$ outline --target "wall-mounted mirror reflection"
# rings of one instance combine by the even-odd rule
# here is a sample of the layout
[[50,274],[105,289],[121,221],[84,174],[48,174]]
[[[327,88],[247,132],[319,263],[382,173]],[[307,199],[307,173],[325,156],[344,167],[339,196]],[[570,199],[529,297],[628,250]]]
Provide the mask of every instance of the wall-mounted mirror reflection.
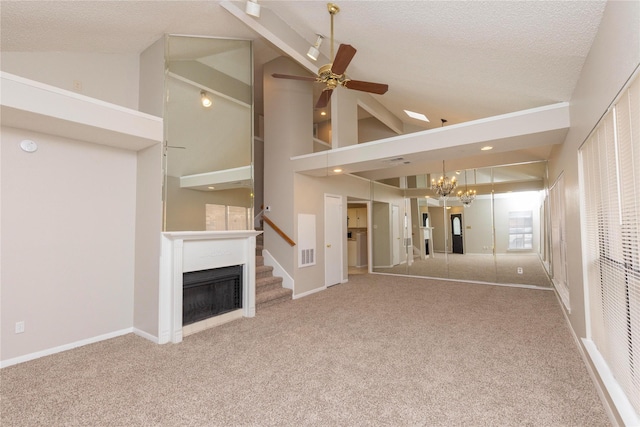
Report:
[[[519,284],[548,287],[550,283],[544,266],[547,261],[546,238],[547,231],[545,205],[546,161],[524,164],[453,171],[436,171],[420,176],[408,177],[399,181],[406,195],[406,214],[399,208],[397,220],[393,220],[394,211],[390,210],[390,220],[379,220],[399,229],[392,231],[401,238],[400,253],[404,248],[404,256],[396,257],[387,256],[395,250],[385,239],[377,238],[374,230],[372,247],[374,263],[371,269],[375,272],[498,283]],[[432,179],[436,181],[443,175],[457,181],[457,186],[447,198],[440,197],[431,190]],[[374,185],[372,190],[374,207],[380,198],[386,198],[381,185]],[[462,198],[465,193],[474,197]]]
[[164,231],[187,231],[245,229],[253,229],[252,107],[252,54],[250,41],[180,36],[168,36],[165,57],[165,133],[166,137],[164,203]]

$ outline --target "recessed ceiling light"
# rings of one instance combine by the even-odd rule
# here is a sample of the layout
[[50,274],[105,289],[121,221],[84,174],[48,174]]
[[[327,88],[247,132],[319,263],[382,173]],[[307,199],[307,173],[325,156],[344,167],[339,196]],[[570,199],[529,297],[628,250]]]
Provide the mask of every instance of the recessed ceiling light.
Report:
[[213,186],[208,186],[207,188],[212,190],[216,188]]
[[403,111],[410,117],[419,120],[427,122],[431,122],[429,120],[424,114],[406,110]]
[[481,148],[482,151],[486,151],[491,150],[494,148],[491,146],[485,146]]
[[336,168],[332,170],[334,171],[332,172],[338,173],[342,172],[342,169],[340,168]]

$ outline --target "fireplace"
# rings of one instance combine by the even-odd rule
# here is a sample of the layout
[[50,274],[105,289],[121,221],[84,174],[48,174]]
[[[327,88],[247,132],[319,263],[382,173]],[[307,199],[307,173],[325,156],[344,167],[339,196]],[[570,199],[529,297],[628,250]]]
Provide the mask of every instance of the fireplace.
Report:
[[242,265],[224,267],[183,273],[183,299],[182,322],[183,326],[191,324],[225,313],[242,308],[242,277],[243,269]]
[[[162,233],[162,248],[160,264],[160,281],[158,291],[158,336],[148,335],[148,338],[161,344],[169,342],[178,343],[182,341],[183,337],[243,317],[255,317],[255,258],[256,236],[262,232],[251,230],[228,231],[202,231],[168,232]],[[239,301],[240,306],[226,311],[230,306],[225,302],[219,314],[202,320],[197,320],[202,314],[199,309],[187,317],[195,323],[183,324],[184,314],[183,298],[192,298],[185,294],[184,283],[190,281],[190,273],[196,273],[196,281],[200,281],[199,273],[207,277],[213,271],[224,271],[228,267],[240,269],[236,272],[240,277],[239,287],[240,292],[233,291],[233,298],[227,296],[227,291],[218,290],[216,285],[202,293],[222,293],[224,301]],[[200,302],[192,302],[185,305],[200,305]]]

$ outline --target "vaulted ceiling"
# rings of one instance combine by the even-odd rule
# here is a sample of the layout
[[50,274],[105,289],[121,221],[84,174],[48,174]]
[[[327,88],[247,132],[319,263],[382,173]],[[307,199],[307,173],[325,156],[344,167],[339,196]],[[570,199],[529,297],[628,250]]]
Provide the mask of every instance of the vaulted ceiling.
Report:
[[[389,84],[389,91],[383,95],[375,95],[376,99],[414,131],[439,128],[443,117],[452,125],[569,101],[598,28],[606,1],[343,1],[337,2],[341,10],[335,17],[335,44],[352,44],[359,50],[349,66],[349,74],[358,79]],[[284,53],[297,60],[316,39],[316,34],[330,35],[330,21],[326,1],[263,1],[261,18],[235,16],[230,10],[244,10],[244,1],[2,1],[0,11],[0,47],[2,51],[33,52],[56,52],[60,51],[138,54],[165,33],[255,39],[255,66],[260,71],[261,64]],[[405,116],[404,109],[424,113],[430,120],[429,124]],[[536,151],[535,157],[548,156],[549,147],[542,149],[538,143],[518,149]],[[330,58],[330,43],[326,40],[319,49],[324,57]],[[282,43],[278,44],[257,27],[265,29]],[[320,59],[317,64],[303,64],[308,70],[323,64]],[[500,163],[499,158],[490,162]]]

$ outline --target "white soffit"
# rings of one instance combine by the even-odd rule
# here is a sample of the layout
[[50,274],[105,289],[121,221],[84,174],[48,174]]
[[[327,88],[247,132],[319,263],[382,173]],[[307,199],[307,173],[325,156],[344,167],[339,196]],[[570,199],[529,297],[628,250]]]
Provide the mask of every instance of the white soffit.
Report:
[[419,156],[420,158],[437,155],[437,160],[461,157],[460,152],[467,156],[470,152],[469,148],[479,150],[484,145],[493,145],[492,153],[506,152],[562,143],[570,124],[569,103],[564,102],[556,104],[472,121],[459,124],[385,139],[291,158],[295,172],[316,176],[325,176],[329,170],[340,165],[344,173],[353,173],[376,170],[389,167],[388,158]]
[[161,118],[41,83],[7,73],[0,72],[2,90],[0,94],[1,114],[1,122],[3,126],[19,128],[83,141],[137,151],[162,142],[163,138],[163,122]]

